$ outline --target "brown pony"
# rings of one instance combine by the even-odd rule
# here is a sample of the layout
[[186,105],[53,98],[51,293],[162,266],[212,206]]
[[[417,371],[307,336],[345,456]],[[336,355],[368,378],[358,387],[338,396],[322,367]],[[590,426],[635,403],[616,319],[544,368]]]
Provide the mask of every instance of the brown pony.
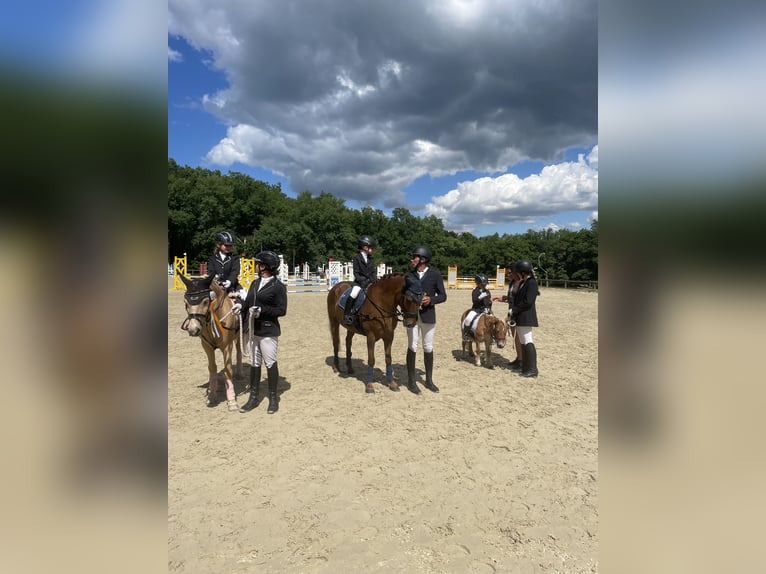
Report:
[[[493,315],[486,313],[482,313],[477,320],[468,340],[463,340],[462,345],[462,356],[465,357],[466,353],[466,346],[468,346],[469,356],[473,358],[476,365],[480,364],[480,345],[483,341],[485,349],[485,359],[484,364],[487,368],[494,369],[491,359],[490,348],[493,341],[500,350],[505,346],[507,327],[505,321]],[[463,314],[460,322],[462,335],[462,325],[465,318],[470,310],[466,310]],[[476,354],[474,355],[473,348],[474,342],[476,346]]]
[[[212,407],[218,405],[217,389],[217,369],[214,350],[220,349],[223,355],[228,411],[238,411],[232,375],[232,346],[236,342],[237,353],[237,375],[241,374],[242,366],[242,355],[240,342],[238,336],[239,321],[237,316],[232,313],[233,302],[214,279],[214,276],[186,278],[183,274],[178,274],[187,289],[184,298],[187,316],[180,328],[187,331],[190,336],[199,337],[208,360],[209,380],[207,394],[207,406]],[[215,297],[211,299],[210,290],[214,291]]]
[[339,373],[339,366],[340,324],[347,328],[346,341],[346,367],[349,374],[354,374],[351,359],[351,348],[353,336],[359,334],[367,338],[368,370],[365,391],[369,393],[375,393],[372,385],[375,362],[374,350],[376,341],[383,339],[386,365],[386,378],[389,388],[393,391],[399,391],[398,385],[393,379],[391,351],[394,331],[400,319],[406,327],[412,327],[417,323],[419,307],[422,297],[422,289],[417,278],[409,274],[393,273],[381,277],[369,285],[364,302],[353,324],[345,325],[342,320],[344,311],[338,304],[342,294],[353,286],[349,281],[337,283],[328,293],[327,306],[334,353],[333,372]]

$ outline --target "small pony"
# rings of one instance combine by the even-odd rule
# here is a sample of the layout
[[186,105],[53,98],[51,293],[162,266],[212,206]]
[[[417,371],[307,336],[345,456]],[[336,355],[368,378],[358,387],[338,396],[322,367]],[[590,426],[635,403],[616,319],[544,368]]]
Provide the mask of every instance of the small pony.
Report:
[[[472,330],[468,340],[463,340],[462,345],[462,357],[466,356],[466,345],[468,345],[469,357],[474,358],[474,364],[479,365],[481,361],[480,358],[480,345],[483,341],[485,349],[485,357],[484,366],[491,369],[494,368],[491,359],[490,347],[494,342],[500,350],[506,345],[507,326],[505,321],[493,315],[483,312],[475,322],[475,326]],[[461,330],[461,339],[463,334],[462,325],[466,316],[470,310],[464,312],[460,320]],[[473,348],[474,342],[476,345],[476,352],[474,355]]]
[[[239,408],[236,402],[236,395],[232,378],[232,348],[235,342],[237,351],[237,375],[242,373],[242,353],[240,341],[238,337],[239,319],[232,311],[234,303],[214,279],[214,276],[186,278],[183,274],[178,274],[187,289],[184,298],[187,316],[181,326],[190,336],[199,337],[208,360],[209,379],[207,395],[207,406],[212,407],[218,405],[217,390],[217,367],[215,357],[215,350],[220,349],[223,355],[228,411],[236,412]],[[211,298],[211,289],[216,296]]]

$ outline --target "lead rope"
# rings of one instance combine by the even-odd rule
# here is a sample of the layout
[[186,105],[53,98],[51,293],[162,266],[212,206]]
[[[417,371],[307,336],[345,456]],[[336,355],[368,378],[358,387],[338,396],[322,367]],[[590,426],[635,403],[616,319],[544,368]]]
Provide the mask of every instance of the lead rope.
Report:
[[253,365],[255,360],[255,342],[253,333],[254,329],[254,308],[250,307],[247,320],[248,322],[248,341],[247,346],[249,353],[249,357],[251,365]]

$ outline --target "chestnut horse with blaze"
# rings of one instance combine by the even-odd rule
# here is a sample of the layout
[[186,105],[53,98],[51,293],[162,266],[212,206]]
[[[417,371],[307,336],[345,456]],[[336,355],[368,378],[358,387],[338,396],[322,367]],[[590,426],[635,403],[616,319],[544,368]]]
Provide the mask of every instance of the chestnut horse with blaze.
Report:
[[393,273],[379,278],[368,286],[364,301],[353,324],[347,325],[343,323],[343,309],[338,305],[343,293],[352,287],[352,282],[341,282],[332,287],[328,294],[327,303],[328,315],[333,344],[333,372],[339,373],[340,326],[347,328],[346,339],[346,365],[348,374],[354,374],[351,359],[351,348],[354,335],[358,334],[366,338],[368,355],[368,372],[364,390],[368,393],[375,393],[372,385],[375,362],[374,348],[377,341],[383,338],[386,368],[386,380],[391,391],[399,391],[398,385],[393,379],[391,350],[395,327],[401,319],[405,327],[412,327],[417,323],[420,304],[422,297],[422,290],[419,280],[411,274]]
[[[232,349],[235,343],[237,351],[237,374],[241,374],[242,366],[242,355],[240,342],[238,337],[239,319],[232,311],[233,303],[214,279],[214,276],[186,278],[182,273],[179,277],[187,288],[184,298],[187,316],[180,328],[187,331],[190,336],[199,337],[208,361],[209,379],[207,395],[207,406],[212,407],[218,405],[217,390],[217,368],[214,350],[219,349],[223,355],[227,402],[229,411],[238,411],[232,373]],[[215,295],[214,299],[210,294],[211,289]]]
[[[466,351],[468,345],[469,357],[474,358],[474,364],[480,364],[480,347],[483,342],[485,349],[485,367],[492,369],[493,365],[491,359],[490,348],[493,341],[500,350],[505,346],[506,342],[507,325],[505,321],[493,315],[486,313],[481,313],[475,323],[475,327],[472,331],[467,341],[463,339],[462,346],[462,356],[465,357]],[[461,335],[463,321],[470,310],[464,312],[461,318]],[[476,346],[476,353],[474,356],[473,347],[474,343]]]

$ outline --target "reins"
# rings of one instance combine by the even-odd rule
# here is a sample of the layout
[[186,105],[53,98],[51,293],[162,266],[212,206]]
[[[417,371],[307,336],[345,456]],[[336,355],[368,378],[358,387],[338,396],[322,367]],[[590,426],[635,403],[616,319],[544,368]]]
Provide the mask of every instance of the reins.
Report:
[[[369,320],[388,318],[393,318],[397,321],[403,322],[405,317],[417,317],[419,313],[412,313],[404,311],[404,302],[407,296],[406,292],[402,292],[401,295],[393,312],[385,310],[371,298],[368,289],[366,300],[370,302],[375,309],[382,315],[378,316],[374,316],[360,311],[357,315],[361,318],[365,318]],[[402,288],[404,290],[404,284]],[[398,309],[401,307],[401,311]]]

